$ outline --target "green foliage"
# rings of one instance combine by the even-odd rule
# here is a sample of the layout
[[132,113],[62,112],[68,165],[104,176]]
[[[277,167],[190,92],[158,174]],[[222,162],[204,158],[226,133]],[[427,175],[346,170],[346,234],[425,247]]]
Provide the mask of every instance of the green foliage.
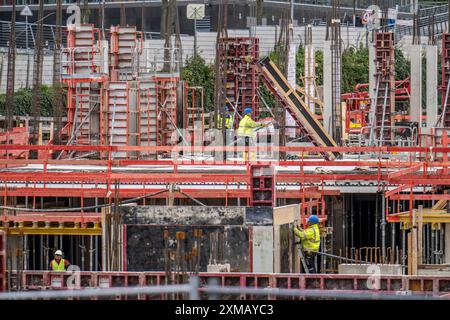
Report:
[[342,92],[349,92],[353,91],[354,86],[358,83],[368,83],[369,79],[369,49],[362,47],[358,49],[352,48],[345,49],[342,55]]
[[207,65],[204,59],[199,55],[189,57],[186,61],[185,66],[182,70],[182,79],[186,80],[190,86],[200,86],[204,88],[204,104],[205,112],[209,112],[214,110],[214,65]]
[[[297,85],[304,86],[303,80],[305,67],[305,52],[304,47],[299,47],[299,48],[296,54],[296,69]],[[323,52],[316,49],[315,53],[316,75],[316,85],[322,85],[323,81]]]
[[[31,89],[20,89],[15,92],[14,97],[14,108],[13,115],[22,116],[31,115],[32,107],[33,95]],[[41,86],[41,101],[40,116],[53,116],[53,88],[45,85]],[[5,114],[5,94],[0,94],[0,114]],[[63,98],[64,103],[66,98]],[[63,109],[65,114],[65,107],[64,109]]]
[[395,80],[403,80],[409,77],[410,75],[410,61],[406,59],[401,50],[396,48],[394,53],[395,57]]
[[[342,55],[342,92],[351,92],[356,84],[361,83],[367,83],[369,80],[369,53],[367,48],[362,46],[358,48],[349,48],[345,50]],[[205,95],[204,103],[206,112],[212,111],[214,107],[214,66],[206,64],[204,59],[199,55],[188,58],[182,73],[182,78],[187,81],[190,86],[203,86]],[[408,77],[410,72],[410,63],[399,49],[395,49],[395,80],[402,80]],[[296,56],[296,69],[297,83],[303,87],[304,65],[305,51],[303,47],[299,47]],[[323,51],[316,50],[315,54],[316,68],[316,85],[323,85]],[[262,97],[272,110],[276,103],[275,98],[261,81],[259,88]],[[278,66],[281,60],[279,53],[274,51],[269,54],[269,58]]]

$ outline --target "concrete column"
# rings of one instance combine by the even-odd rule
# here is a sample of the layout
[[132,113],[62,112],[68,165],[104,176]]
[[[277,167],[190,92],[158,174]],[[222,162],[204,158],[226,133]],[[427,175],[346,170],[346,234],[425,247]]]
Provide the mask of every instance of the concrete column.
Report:
[[419,123],[419,127],[421,127],[422,101],[422,45],[410,45],[410,62],[411,60],[410,69],[410,82],[411,86],[410,105],[410,121]]
[[323,56],[323,101],[324,105],[323,112],[323,124],[326,131],[331,135],[333,134],[331,125],[332,121],[332,62],[331,45],[331,41],[327,40],[328,41],[324,41]]
[[437,103],[438,99],[438,94],[437,89],[438,83],[437,72],[438,54],[438,50],[437,46],[433,45],[427,45],[426,48],[426,103],[427,127],[431,128],[431,127],[435,126],[437,119],[437,113],[438,107]]
[[445,237],[444,242],[444,261],[446,264],[450,264],[450,223],[446,223],[444,228],[445,232],[444,237]]
[[313,114],[315,113],[315,102],[309,97],[315,97],[316,93],[315,92],[314,82],[315,72],[315,51],[313,45],[306,45],[305,48],[305,73],[304,71],[305,77],[305,91],[308,95],[305,95],[305,102],[308,107]]

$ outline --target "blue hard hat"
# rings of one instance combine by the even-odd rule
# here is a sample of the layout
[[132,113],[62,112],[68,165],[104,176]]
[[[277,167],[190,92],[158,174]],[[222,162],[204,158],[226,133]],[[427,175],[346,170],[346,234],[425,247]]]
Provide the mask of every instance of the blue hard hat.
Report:
[[244,114],[252,113],[252,108],[245,108],[244,110]]
[[307,220],[308,223],[317,224],[319,223],[319,217],[318,219],[317,215],[311,215]]

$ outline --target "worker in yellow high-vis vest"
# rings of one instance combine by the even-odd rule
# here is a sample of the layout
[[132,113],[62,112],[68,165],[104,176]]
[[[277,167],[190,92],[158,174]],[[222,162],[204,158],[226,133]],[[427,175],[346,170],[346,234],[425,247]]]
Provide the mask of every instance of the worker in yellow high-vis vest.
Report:
[[[225,128],[228,129],[232,129],[233,127],[234,118],[229,105],[227,105],[226,108],[226,112],[224,116],[225,120]],[[218,129],[222,129],[223,118],[222,117],[219,112],[219,114],[217,116],[217,127]]]
[[[244,115],[240,121],[237,133],[238,136],[241,140],[244,139],[245,145],[246,147],[250,146],[254,146],[256,142],[256,134],[255,129],[264,126],[263,124],[256,122],[251,118],[252,110],[251,108],[244,108]],[[256,152],[250,152],[250,160],[255,160],[256,156]],[[248,159],[247,152],[244,152],[243,157],[245,162]]]
[[315,264],[315,259],[319,250],[320,245],[320,241],[319,218],[315,215],[311,215],[307,220],[307,228],[303,230],[302,228],[298,227],[294,227],[294,234],[301,239],[301,243],[307,267],[310,273],[318,273]]
[[62,272],[66,271],[67,267],[70,266],[70,262],[67,260],[62,258],[62,254],[63,255],[61,250],[57,250],[55,253],[54,258],[50,263],[50,270],[53,271]]

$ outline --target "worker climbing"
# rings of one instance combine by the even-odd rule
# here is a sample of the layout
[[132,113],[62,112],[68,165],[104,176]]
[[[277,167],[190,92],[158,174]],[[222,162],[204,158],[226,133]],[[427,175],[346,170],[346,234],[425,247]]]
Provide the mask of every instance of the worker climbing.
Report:
[[54,258],[50,263],[50,270],[53,271],[63,272],[66,271],[67,267],[71,265],[69,261],[67,259],[63,259],[62,256],[63,254],[61,250],[57,250],[55,253]]
[[[243,141],[246,148],[255,145],[256,141],[256,134],[255,129],[263,127],[264,125],[258,122],[255,122],[251,117],[252,112],[252,108],[244,108],[244,115],[240,121],[238,129],[237,134],[240,140]],[[250,160],[255,160],[256,156],[256,152],[250,152]],[[247,161],[248,156],[248,152],[246,150],[243,155],[244,161]]]
[[318,273],[315,265],[315,261],[320,245],[320,232],[318,224],[319,224],[319,218],[315,215],[311,215],[307,220],[307,227],[304,231],[301,227],[294,227],[294,234],[301,239],[301,247],[304,254],[304,259],[309,273]]

